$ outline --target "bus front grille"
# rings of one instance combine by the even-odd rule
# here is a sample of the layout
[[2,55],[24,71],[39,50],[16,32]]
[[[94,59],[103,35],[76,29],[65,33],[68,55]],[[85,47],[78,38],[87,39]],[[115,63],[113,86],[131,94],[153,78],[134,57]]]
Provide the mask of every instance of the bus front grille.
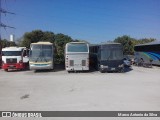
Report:
[[82,60],[82,66],[86,66],[86,60]]
[[74,61],[72,60],[70,60],[70,66],[74,66]]
[[8,58],[7,60],[6,58],[6,63],[17,63],[17,59],[15,58]]

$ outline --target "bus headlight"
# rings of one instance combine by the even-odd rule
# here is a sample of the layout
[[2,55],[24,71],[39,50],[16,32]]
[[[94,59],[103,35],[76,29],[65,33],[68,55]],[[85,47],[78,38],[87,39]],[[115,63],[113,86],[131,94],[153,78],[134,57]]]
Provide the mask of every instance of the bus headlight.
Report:
[[87,67],[89,67],[89,58],[87,58]]
[[104,68],[104,66],[102,65],[100,65],[100,68]]
[[103,68],[108,68],[108,66],[100,65],[100,68],[105,69]]
[[124,65],[122,64],[117,67],[124,67]]
[[23,63],[22,59],[21,61],[20,59],[19,63]]

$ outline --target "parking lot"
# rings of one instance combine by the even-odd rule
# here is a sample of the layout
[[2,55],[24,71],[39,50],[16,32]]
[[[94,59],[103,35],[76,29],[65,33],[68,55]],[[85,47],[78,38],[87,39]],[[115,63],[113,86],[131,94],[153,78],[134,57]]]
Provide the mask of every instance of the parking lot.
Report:
[[33,72],[35,71],[16,71],[6,72],[0,69],[0,110],[9,110],[9,111],[13,110],[22,111],[26,110],[41,111],[69,111],[67,110],[94,111],[96,110],[105,111],[160,111],[160,93],[159,95],[160,87],[160,67],[147,68],[137,67],[132,67],[132,70],[128,71],[124,73],[99,73],[98,71],[83,73],[72,73],[68,74],[65,70],[45,71]]

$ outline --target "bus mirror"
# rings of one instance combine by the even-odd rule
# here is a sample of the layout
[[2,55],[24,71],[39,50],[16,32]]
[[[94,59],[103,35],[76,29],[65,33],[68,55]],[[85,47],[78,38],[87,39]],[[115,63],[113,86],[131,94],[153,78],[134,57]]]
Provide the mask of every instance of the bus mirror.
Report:
[[23,54],[23,57],[27,56],[25,51]]

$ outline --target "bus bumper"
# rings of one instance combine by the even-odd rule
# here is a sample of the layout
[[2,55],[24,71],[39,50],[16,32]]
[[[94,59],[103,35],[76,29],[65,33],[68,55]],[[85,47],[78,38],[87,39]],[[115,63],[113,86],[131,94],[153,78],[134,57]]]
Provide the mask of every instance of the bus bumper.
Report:
[[51,65],[37,65],[33,64],[31,65],[30,63],[30,70],[48,70],[53,69],[53,66]]
[[116,67],[110,67],[102,65],[100,67],[100,72],[104,72],[115,71],[123,71],[124,70],[124,66],[122,65],[120,65]]
[[9,69],[23,69],[24,68],[24,64],[22,63],[8,64],[4,63],[3,65],[2,63],[2,69],[6,70]]
[[89,67],[76,67],[78,68],[74,67],[66,67],[66,70],[69,71],[88,71],[89,69]]

